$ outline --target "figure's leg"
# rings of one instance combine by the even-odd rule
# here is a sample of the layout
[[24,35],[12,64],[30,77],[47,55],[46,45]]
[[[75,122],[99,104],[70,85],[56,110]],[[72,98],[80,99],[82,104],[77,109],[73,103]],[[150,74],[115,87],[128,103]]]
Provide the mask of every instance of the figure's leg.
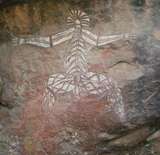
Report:
[[44,94],[43,105],[46,109],[50,108],[48,109],[52,108],[55,102],[56,98],[54,91],[55,90],[51,91],[51,90],[48,86],[45,90]]
[[118,87],[115,81],[108,77],[104,76],[104,75],[91,72],[89,72],[84,76],[83,81],[83,83],[86,88],[88,94],[93,94],[97,95],[101,98],[103,98],[107,99],[107,101],[111,103],[111,109],[114,109],[115,113],[120,117],[121,121],[125,121],[125,117],[124,106],[123,99],[121,94],[121,90]]
[[98,76],[100,75],[92,72],[89,72],[87,73],[86,74],[82,76],[82,82],[81,86],[82,85],[84,89],[84,93],[87,95],[93,94],[97,95],[101,95],[104,91],[104,86],[103,88],[100,84],[100,81],[105,80],[106,77],[104,76]]
[[44,99],[43,103],[45,107],[46,106],[50,108],[52,108],[56,101],[56,96],[59,94],[64,94],[73,90],[73,88],[72,81],[73,81],[72,77],[67,76],[63,74],[55,74],[50,76],[47,84],[47,87],[44,94]]
[[120,88],[119,88],[117,84],[114,80],[109,77],[105,77],[107,78],[105,80],[100,82],[100,85],[104,85],[105,86],[105,90],[102,95],[102,97],[108,98],[106,99],[110,102],[112,102],[110,103],[114,106],[112,106],[115,112],[115,114],[116,112],[122,122],[125,122],[126,120],[124,105],[123,99]]

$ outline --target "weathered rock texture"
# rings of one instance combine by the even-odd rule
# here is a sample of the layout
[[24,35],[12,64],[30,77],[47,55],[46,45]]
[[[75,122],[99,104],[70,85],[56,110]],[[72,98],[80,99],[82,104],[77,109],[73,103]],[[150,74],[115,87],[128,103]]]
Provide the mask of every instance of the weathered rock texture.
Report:
[[[149,137],[159,128],[160,108],[160,43],[159,2],[155,0],[121,0],[113,1],[97,0],[91,1],[87,0],[83,1],[76,0],[56,1],[49,0],[45,1],[32,1],[14,5],[8,5],[0,10],[0,42],[0,126],[0,155],[16,154],[25,155],[123,155],[127,154],[132,155],[146,155],[159,154],[159,138],[149,138],[148,142],[145,140]],[[76,7],[88,13],[91,19],[91,29],[95,34],[136,33],[136,39],[128,42],[120,41],[103,48],[95,48],[89,54],[89,58],[90,70],[109,75],[117,81],[119,86],[122,90],[125,103],[125,111],[127,122],[121,123],[115,112],[105,112],[105,106],[106,102],[99,101],[95,98],[83,98],[79,103],[61,104],[56,104],[54,110],[48,113],[43,110],[41,105],[43,92],[49,75],[54,73],[63,72],[63,57],[65,54],[65,45],[61,45],[53,48],[44,49],[39,47],[28,45],[13,47],[10,41],[12,36],[40,35],[45,36],[65,30],[65,20],[67,16],[67,9]]]

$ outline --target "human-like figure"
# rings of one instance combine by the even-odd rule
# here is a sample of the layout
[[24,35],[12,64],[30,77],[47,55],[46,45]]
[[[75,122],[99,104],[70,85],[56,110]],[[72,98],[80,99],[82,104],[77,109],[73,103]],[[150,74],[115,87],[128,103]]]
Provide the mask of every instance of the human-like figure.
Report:
[[84,96],[95,95],[101,98],[105,98],[109,102],[110,102],[116,113],[120,116],[121,120],[125,120],[124,111],[124,105],[120,89],[119,89],[114,81],[110,78],[104,75],[88,71],[87,55],[88,45],[90,50],[96,46],[103,46],[114,42],[120,40],[124,39],[125,40],[130,39],[134,37],[134,35],[126,34],[115,35],[105,36],[98,36],[94,34],[88,30],[89,28],[90,20],[87,14],[79,10],[72,10],[67,20],[67,24],[70,28],[63,32],[53,35],[46,37],[40,37],[22,38],[14,37],[12,42],[16,45],[26,44],[30,44],[39,46],[47,48],[48,47],[52,47],[62,43],[68,41],[67,55],[64,61],[65,73],[55,73],[49,76],[47,86],[45,92],[43,104],[48,106],[50,109],[56,102],[56,98],[65,94],[72,94],[77,100]]

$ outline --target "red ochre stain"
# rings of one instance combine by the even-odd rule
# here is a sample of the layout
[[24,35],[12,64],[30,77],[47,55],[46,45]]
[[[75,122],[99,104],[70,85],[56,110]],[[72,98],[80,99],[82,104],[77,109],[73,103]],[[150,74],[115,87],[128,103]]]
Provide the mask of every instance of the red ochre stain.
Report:
[[21,117],[18,123],[15,127],[16,133],[22,138],[23,144],[22,142],[23,148],[23,155],[31,155],[29,154],[38,155],[44,155],[44,150],[49,154],[56,154],[59,148],[59,144],[56,142],[56,138],[57,138],[60,132],[68,126],[79,132],[84,132],[88,135],[85,141],[91,141],[83,144],[84,149],[94,145],[94,140],[92,143],[92,140],[95,135],[103,126],[102,121],[99,123],[102,117],[104,117],[105,106],[106,102],[98,100],[96,96],[92,96],[81,98],[77,103],[72,103],[65,109],[60,107],[64,104],[60,103],[56,105],[57,109],[53,110],[52,113],[48,113],[43,109],[42,104],[42,97],[43,91],[37,91],[37,94],[32,95],[30,94],[28,95],[28,99],[26,102],[22,111]]
[[104,49],[101,53],[101,58],[104,59],[109,59],[112,55],[112,49]]
[[99,64],[90,64],[89,67],[89,71],[92,72],[104,72],[104,65],[101,63],[97,63]]

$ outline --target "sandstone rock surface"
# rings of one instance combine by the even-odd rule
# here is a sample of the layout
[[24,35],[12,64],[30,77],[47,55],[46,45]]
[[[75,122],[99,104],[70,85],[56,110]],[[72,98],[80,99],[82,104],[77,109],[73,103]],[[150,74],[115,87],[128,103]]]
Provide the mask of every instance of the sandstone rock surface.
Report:
[[[130,0],[107,1],[103,0],[85,1],[73,1],[68,0],[64,2],[58,1],[42,0],[22,3],[4,7],[0,12],[0,35],[0,74],[0,142],[0,154],[6,155],[10,153],[17,155],[101,155],[150,155],[159,153],[159,138],[158,134],[160,113],[160,64],[159,17],[157,1],[146,0],[144,1]],[[42,98],[49,75],[64,72],[63,59],[65,52],[66,44],[60,45],[56,47],[46,49],[30,45],[23,45],[15,47],[11,44],[11,39],[12,35],[22,36],[31,35],[40,35],[44,36],[62,31],[66,29],[65,22],[68,8],[73,8],[77,7],[85,11],[91,19],[91,31],[97,34],[117,34],[127,32],[136,34],[136,39],[131,41],[120,41],[102,48],[95,48],[90,51],[88,55],[89,66],[91,71],[108,75],[117,81],[118,85],[122,90],[126,118],[126,122],[122,122],[117,114],[113,111],[106,111],[110,104],[104,100],[99,100],[95,97],[84,97],[78,103],[70,102],[64,97],[67,102],[63,103],[55,104],[53,111],[45,112],[42,106]],[[155,133],[150,137],[153,132]]]

